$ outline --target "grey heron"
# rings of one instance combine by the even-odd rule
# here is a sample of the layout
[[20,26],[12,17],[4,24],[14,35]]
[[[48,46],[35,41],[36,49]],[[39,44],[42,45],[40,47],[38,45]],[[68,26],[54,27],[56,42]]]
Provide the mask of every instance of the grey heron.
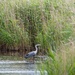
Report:
[[33,57],[33,63],[34,61],[34,57],[37,53],[38,49],[38,46],[40,46],[40,44],[36,44],[35,47],[36,50],[34,51],[32,51],[25,55],[25,58],[28,58]]

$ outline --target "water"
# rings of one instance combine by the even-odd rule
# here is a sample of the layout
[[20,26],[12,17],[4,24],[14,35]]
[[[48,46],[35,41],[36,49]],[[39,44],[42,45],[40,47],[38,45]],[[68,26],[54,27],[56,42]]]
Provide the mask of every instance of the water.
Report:
[[[37,64],[33,63],[35,64],[24,61],[0,61],[0,75],[41,75],[40,71],[37,69]],[[45,75],[47,75],[46,73]]]

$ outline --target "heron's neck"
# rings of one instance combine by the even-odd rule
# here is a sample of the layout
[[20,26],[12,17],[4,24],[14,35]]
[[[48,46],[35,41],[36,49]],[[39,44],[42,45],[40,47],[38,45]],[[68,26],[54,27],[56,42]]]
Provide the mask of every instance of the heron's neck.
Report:
[[38,49],[36,45],[35,48],[36,49],[35,51],[37,54]]

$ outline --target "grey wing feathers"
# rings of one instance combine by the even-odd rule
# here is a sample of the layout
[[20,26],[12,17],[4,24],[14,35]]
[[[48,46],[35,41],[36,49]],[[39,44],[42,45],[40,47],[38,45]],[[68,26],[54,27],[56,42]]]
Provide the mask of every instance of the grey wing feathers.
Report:
[[30,57],[35,56],[35,54],[33,50],[32,52],[29,52],[26,56],[25,54],[25,58],[29,58]]

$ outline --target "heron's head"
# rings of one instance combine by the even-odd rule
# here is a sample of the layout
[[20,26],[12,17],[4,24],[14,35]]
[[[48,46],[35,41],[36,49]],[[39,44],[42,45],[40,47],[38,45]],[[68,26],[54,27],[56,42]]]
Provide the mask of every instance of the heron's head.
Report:
[[36,44],[35,47],[37,47],[41,46],[41,44]]

